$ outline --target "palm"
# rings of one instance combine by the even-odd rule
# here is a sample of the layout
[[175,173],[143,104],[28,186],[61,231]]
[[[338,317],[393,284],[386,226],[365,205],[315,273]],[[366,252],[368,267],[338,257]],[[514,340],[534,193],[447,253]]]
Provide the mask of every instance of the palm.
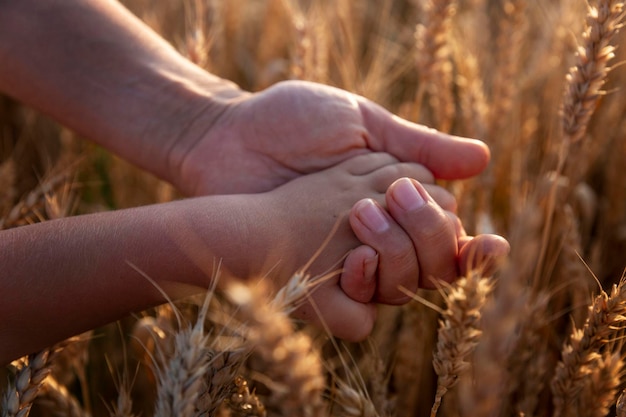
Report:
[[488,153],[483,145],[458,138],[453,138],[398,119],[366,99],[342,90],[314,83],[290,81],[278,84],[260,93],[247,96],[223,113],[205,137],[198,141],[186,158],[182,167],[183,191],[197,195],[220,193],[244,193],[268,191],[301,175],[315,172],[332,166],[353,156],[370,151],[386,151],[402,160],[421,163],[442,178],[463,178],[480,172],[487,163]]

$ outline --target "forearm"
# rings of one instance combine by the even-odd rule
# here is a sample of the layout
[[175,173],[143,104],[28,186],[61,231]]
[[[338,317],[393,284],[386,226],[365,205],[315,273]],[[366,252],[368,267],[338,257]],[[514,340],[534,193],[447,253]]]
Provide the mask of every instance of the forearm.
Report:
[[234,203],[237,196],[188,200],[127,210],[66,218],[8,230],[0,234],[0,364],[73,335],[118,319],[134,311],[138,311],[166,301],[153,284],[157,284],[174,298],[185,296],[209,287],[217,266],[221,265],[223,280],[233,275],[244,277],[259,272],[266,255],[267,241],[257,244],[262,233],[259,229],[250,230],[250,224],[262,226],[262,222],[248,222],[252,211]]
[[184,147],[173,146],[180,137],[191,129],[206,130],[211,122],[211,113],[217,117],[224,108],[224,101],[241,93],[234,84],[209,74],[182,57],[175,50],[116,1],[108,0],[40,0],[0,1],[0,90],[48,114],[82,135],[108,148],[135,164],[169,180],[178,156],[170,153],[183,152]]

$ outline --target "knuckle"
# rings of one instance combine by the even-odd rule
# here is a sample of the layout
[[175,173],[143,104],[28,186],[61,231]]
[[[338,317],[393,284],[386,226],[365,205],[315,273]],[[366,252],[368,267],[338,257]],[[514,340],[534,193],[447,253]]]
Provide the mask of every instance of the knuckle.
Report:
[[428,245],[434,249],[441,246],[448,246],[455,236],[455,231],[448,216],[444,213],[437,213],[437,215],[432,217],[431,221],[422,222],[419,228],[416,229],[415,236],[420,246],[421,245]]

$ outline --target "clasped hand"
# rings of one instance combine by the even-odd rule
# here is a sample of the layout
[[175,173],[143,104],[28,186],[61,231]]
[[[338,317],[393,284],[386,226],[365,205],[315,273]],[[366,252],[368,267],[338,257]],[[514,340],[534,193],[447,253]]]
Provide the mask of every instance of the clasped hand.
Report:
[[[371,330],[376,315],[373,303],[402,304],[410,299],[399,287],[414,291],[419,287],[434,288],[439,280],[450,282],[468,267],[490,264],[508,253],[508,242],[496,235],[467,236],[455,213],[456,201],[450,193],[435,184],[435,179],[463,179],[480,173],[488,163],[489,151],[482,142],[448,135],[400,119],[367,99],[339,89],[312,83],[291,81],[278,84],[260,93],[234,92],[221,111],[201,133],[182,141],[186,150],[172,153],[178,159],[170,164],[177,169],[173,182],[191,195],[250,193],[262,193],[271,197],[273,210],[278,216],[269,216],[290,232],[272,240],[277,249],[272,270],[280,284],[298,268],[306,264],[325,239],[337,220],[343,218],[344,225],[339,227],[320,258],[311,266],[312,272],[321,273],[339,264],[346,254],[342,273],[318,290],[313,298],[333,334],[351,340],[363,339]],[[301,316],[316,321],[312,307],[308,306],[297,312]],[[470,253],[482,256],[470,260]]]

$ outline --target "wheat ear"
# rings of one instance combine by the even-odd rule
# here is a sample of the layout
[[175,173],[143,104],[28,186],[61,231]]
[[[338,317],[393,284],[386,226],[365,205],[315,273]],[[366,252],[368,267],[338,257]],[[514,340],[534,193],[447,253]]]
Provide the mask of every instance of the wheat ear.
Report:
[[19,368],[14,380],[9,385],[2,399],[1,406],[2,417],[26,417],[29,415],[33,402],[41,390],[43,382],[50,372],[49,363],[49,350],[46,349],[36,354],[30,355],[18,364]]
[[247,286],[236,284],[228,288],[227,293],[231,299],[239,308],[238,314],[245,328],[245,336],[254,356],[259,357],[263,366],[259,371],[270,382],[272,392],[266,403],[267,408],[272,407],[279,410],[283,415],[324,416],[324,404],[322,398],[322,393],[325,385],[320,358],[309,336],[301,332],[295,332],[293,324],[285,312],[276,308],[282,303],[269,302],[266,291],[261,282]]
[[468,361],[475,348],[482,333],[480,325],[482,310],[493,287],[491,279],[482,277],[479,271],[470,271],[467,276],[462,278],[453,285],[445,296],[447,307],[440,322],[437,344],[433,360],[434,369],[438,376],[436,396],[431,411],[431,417],[435,417],[441,404],[442,399],[446,392],[457,384],[458,378],[468,370],[470,366]]
[[578,49],[577,61],[566,77],[567,85],[561,111],[563,138],[563,145],[557,170],[561,171],[566,158],[572,168],[580,169],[580,160],[574,152],[573,146],[579,145],[585,134],[591,117],[599,99],[603,92],[602,87],[610,70],[608,63],[614,56],[615,47],[609,43],[622,26],[621,21],[624,15],[624,2],[615,0],[599,0],[595,6],[589,6],[585,30],[583,34],[583,44]]
[[181,329],[174,335],[174,348],[171,357],[157,369],[156,373],[158,377],[157,396],[154,417],[168,417],[172,416],[187,417],[195,416],[197,399],[199,399],[204,383],[203,378],[209,369],[210,361],[213,355],[209,347],[209,336],[205,330],[205,322],[213,288],[211,288],[207,294],[195,324],[184,326],[181,322]]
[[614,285],[610,295],[603,291],[595,299],[589,309],[587,319],[582,329],[574,329],[568,342],[563,346],[561,360],[557,365],[556,372],[551,384],[556,417],[563,415],[567,408],[575,405],[574,400],[582,390],[585,378],[590,374],[590,364],[598,359],[600,350],[623,326],[626,319],[626,280],[623,278],[618,285]]
[[368,395],[359,389],[354,388],[342,381],[338,381],[334,393],[334,405],[337,406],[333,408],[333,415],[344,417],[379,417],[375,407]]
[[610,409],[615,403],[616,395],[620,385],[623,367],[624,365],[621,352],[605,351],[590,369],[591,373],[585,384],[583,391],[580,397],[581,404],[580,411],[591,417],[604,417],[609,415]]

